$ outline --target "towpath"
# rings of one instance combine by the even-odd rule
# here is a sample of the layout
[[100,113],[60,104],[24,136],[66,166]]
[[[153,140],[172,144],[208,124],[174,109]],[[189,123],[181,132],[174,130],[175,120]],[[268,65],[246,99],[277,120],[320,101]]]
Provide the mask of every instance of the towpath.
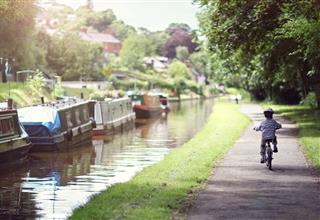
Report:
[[260,164],[259,146],[261,133],[252,131],[253,126],[263,119],[262,110],[258,105],[250,104],[244,104],[241,109],[246,114],[253,120],[253,125],[249,127],[231,150],[227,154],[214,170],[203,191],[201,191],[195,203],[185,217],[189,220],[239,219],[243,220],[256,219],[311,219],[320,220],[320,195],[319,176],[312,171],[308,166],[305,158],[299,147],[297,137],[298,132],[296,126],[288,121],[281,118],[276,118],[284,127],[277,132],[279,153],[274,154],[273,166],[275,170],[271,171],[267,170],[265,164]]

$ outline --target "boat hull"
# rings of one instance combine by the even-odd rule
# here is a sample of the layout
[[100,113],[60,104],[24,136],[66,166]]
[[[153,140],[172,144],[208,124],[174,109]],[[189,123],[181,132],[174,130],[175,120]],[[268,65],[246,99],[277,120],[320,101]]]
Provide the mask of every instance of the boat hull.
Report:
[[65,132],[60,134],[53,137],[30,137],[30,141],[32,142],[32,147],[30,151],[31,152],[38,152],[59,151],[64,151],[71,150],[78,147],[90,144],[92,140],[92,129],[76,133],[75,132],[76,128],[72,130],[72,136],[70,132]]
[[[0,158],[1,164],[9,165],[13,164],[12,165],[20,163],[24,161],[27,157],[27,155],[31,147],[31,143],[25,143],[25,144],[11,150],[2,151],[0,154]],[[5,143],[1,144],[0,143],[0,148],[2,148],[4,144]]]
[[150,118],[159,116],[161,113],[161,107],[150,107],[143,105],[135,105],[134,104],[133,109],[136,114],[136,118],[139,119]]

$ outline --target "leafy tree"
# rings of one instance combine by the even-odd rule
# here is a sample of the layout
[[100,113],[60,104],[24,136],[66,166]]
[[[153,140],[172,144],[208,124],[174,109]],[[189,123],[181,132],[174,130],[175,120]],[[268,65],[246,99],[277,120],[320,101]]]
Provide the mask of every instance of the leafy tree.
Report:
[[232,73],[241,77],[243,83],[248,88],[257,96],[267,97],[281,101],[286,101],[295,102],[299,101],[299,94],[305,96],[312,89],[316,92],[319,105],[320,107],[320,96],[319,39],[319,32],[320,28],[318,11],[320,6],[317,1],[279,1],[275,0],[265,1],[214,1],[216,2],[201,0],[204,9],[199,18],[202,33],[206,35],[209,41],[209,48],[213,54],[219,54],[218,58],[223,64],[223,69],[226,69]]
[[[45,86],[44,77],[42,72],[37,69],[34,75],[29,75],[27,78],[26,83],[30,90],[29,90],[31,93],[31,97],[34,99],[35,97],[39,97],[39,95],[43,94],[43,90]],[[37,101],[36,100],[32,100],[35,101]]]
[[181,61],[175,60],[169,65],[168,70],[169,75],[175,78],[184,78],[189,79],[191,78],[191,74],[187,66],[183,63]]
[[210,56],[208,52],[204,49],[201,50],[197,52],[195,52],[190,55],[190,59],[193,67],[196,71],[204,74],[209,75],[210,72],[209,67]]
[[102,11],[95,14],[95,16],[89,17],[87,21],[87,25],[91,26],[98,30],[100,32],[105,31],[116,19],[116,17],[114,13],[111,9],[107,9],[107,10]]
[[151,32],[148,37],[151,41],[154,48],[156,54],[161,55],[162,53],[162,49],[164,45],[167,41],[169,38],[171,36],[164,31],[157,31],[155,32]]
[[177,48],[176,46],[176,56],[179,60],[183,61],[187,60],[189,56],[189,52],[187,47],[182,46],[178,46]]
[[1,15],[0,24],[0,53],[2,57],[12,58],[16,58],[16,63],[19,67],[26,66],[30,63],[33,65],[35,61],[32,51],[34,43],[32,36],[34,28],[34,19],[37,10],[35,4],[34,0],[17,1],[5,0],[0,0],[0,17]]
[[65,34],[62,39],[58,36],[53,37],[49,45],[48,50],[47,58],[48,66],[50,70],[55,72],[59,75],[65,80],[95,80],[103,78],[101,58],[102,50],[102,46],[98,44],[94,44],[90,42],[80,40],[78,34]]
[[143,59],[145,56],[149,56],[154,53],[151,41],[145,37],[136,34],[129,36],[123,43],[123,44],[122,48],[120,52],[120,56],[122,64],[130,70],[142,70],[143,68]]
[[166,30],[167,33],[172,34],[175,30],[179,29],[189,33],[191,33],[192,30],[191,29],[189,25],[184,23],[171,23]]
[[163,46],[162,51],[163,49],[163,54],[169,58],[175,58],[176,56],[176,47],[180,46],[184,46],[188,48],[190,54],[191,53],[196,50],[197,44],[193,42],[193,37],[190,33],[178,28],[174,30],[173,30],[169,38]]
[[136,32],[135,28],[129,25],[126,25],[123,21],[119,20],[114,20],[110,26],[113,33],[115,37],[116,37],[121,40],[122,40],[126,39],[129,35],[133,34],[137,33]]

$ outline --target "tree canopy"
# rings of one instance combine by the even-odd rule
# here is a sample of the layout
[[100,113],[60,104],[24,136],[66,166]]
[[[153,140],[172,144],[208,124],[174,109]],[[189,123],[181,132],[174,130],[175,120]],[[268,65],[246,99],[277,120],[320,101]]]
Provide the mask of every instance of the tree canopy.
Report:
[[[248,89],[258,98],[264,98],[268,97],[280,101],[297,102],[312,90],[317,92],[320,101],[320,89],[318,89],[320,81],[319,67],[320,63],[320,37],[319,33],[320,25],[318,12],[320,5],[318,1],[309,1],[305,0],[293,1],[285,0],[251,1],[247,0],[243,1],[232,0],[228,1],[216,0],[218,1],[201,0],[204,9],[199,17],[201,30],[208,40],[208,46],[211,52],[212,70],[217,79],[223,78],[228,83],[237,84]],[[235,76],[240,80],[235,81],[229,80]]]

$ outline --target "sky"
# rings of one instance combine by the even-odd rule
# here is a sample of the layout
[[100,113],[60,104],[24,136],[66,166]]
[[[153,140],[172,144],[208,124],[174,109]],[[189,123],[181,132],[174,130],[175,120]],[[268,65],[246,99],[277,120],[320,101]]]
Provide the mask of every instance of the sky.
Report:
[[[113,10],[118,19],[123,20],[127,24],[131,25],[135,27],[144,27],[152,31],[163,30],[167,28],[170,23],[185,23],[189,25],[192,29],[198,29],[198,22],[196,16],[196,12],[199,11],[199,6],[192,4],[192,0],[92,0],[94,6],[94,10],[101,11],[109,8]],[[56,0],[57,2],[65,4],[70,6],[76,8],[82,5],[86,4],[86,0]]]

